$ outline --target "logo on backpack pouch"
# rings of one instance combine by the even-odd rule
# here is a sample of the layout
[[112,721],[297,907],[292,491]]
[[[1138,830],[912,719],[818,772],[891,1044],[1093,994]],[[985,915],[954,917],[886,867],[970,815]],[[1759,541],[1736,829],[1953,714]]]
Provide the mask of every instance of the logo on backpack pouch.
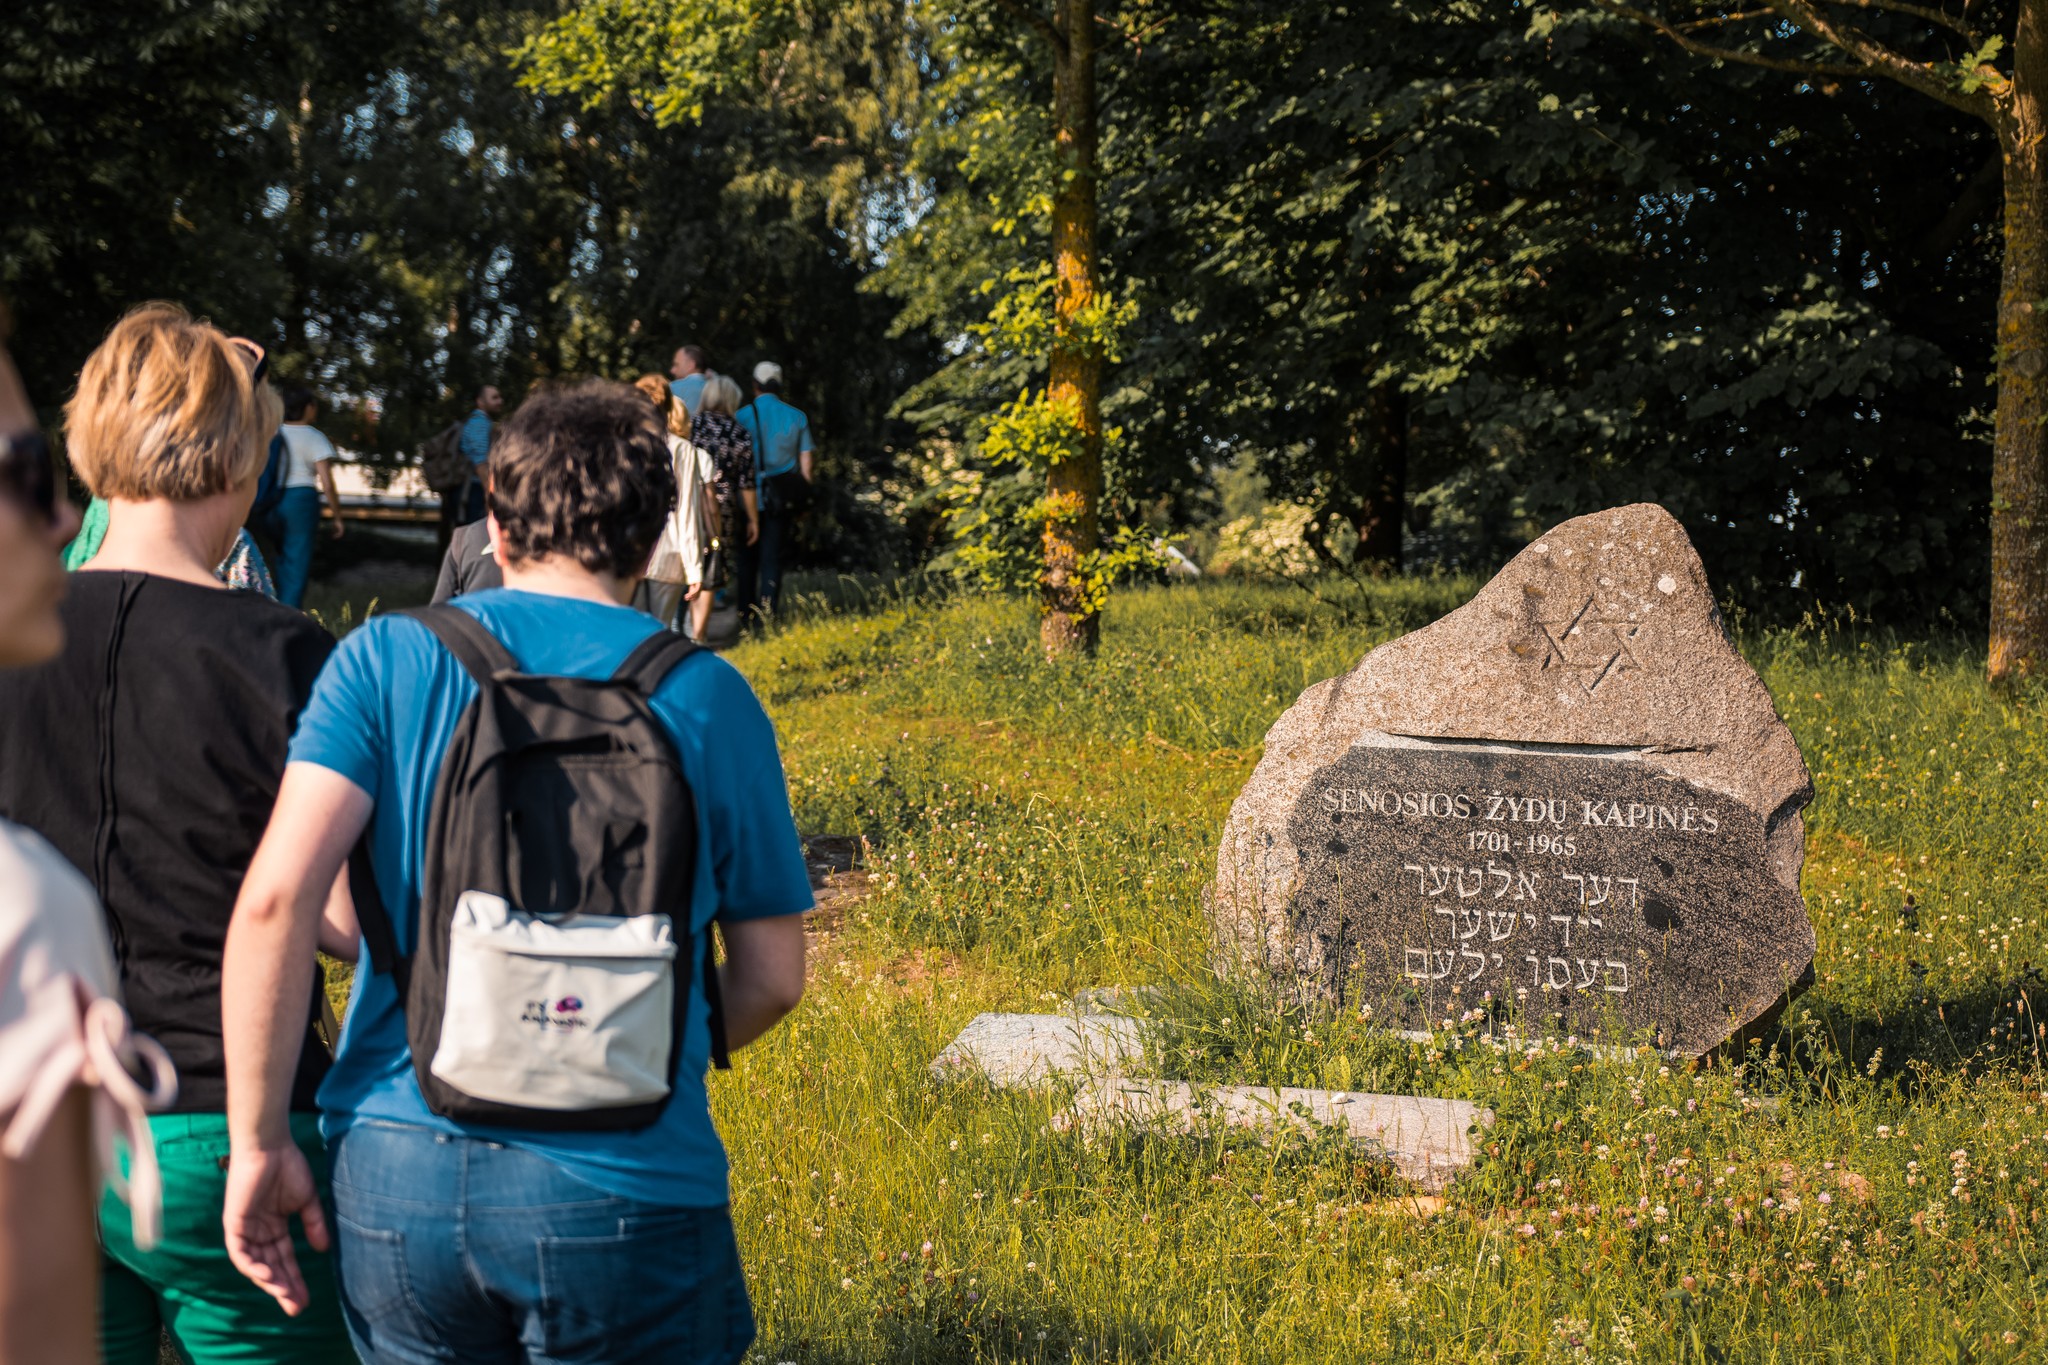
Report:
[[544,1030],[563,1031],[588,1027],[588,1022],[580,1016],[585,1005],[579,997],[567,996],[555,1001],[542,1000],[526,1002],[519,1022],[536,1024]]

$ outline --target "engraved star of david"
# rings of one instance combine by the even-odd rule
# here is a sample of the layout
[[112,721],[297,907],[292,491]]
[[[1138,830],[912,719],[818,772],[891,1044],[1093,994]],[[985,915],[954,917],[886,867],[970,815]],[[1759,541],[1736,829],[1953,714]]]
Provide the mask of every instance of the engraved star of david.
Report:
[[[1594,599],[1590,598],[1564,623],[1539,622],[1548,644],[1542,666],[1547,669],[1555,664],[1572,672],[1589,696],[1608,678],[1620,672],[1643,667],[1630,648],[1643,627],[1633,622],[1592,615]],[[1604,630],[1611,645],[1595,643],[1593,637]]]

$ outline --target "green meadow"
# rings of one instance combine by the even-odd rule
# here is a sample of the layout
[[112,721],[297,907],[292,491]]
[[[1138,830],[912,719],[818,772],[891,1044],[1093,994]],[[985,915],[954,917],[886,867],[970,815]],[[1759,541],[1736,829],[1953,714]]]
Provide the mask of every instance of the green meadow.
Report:
[[[1354,1014],[1294,1010],[1209,974],[1200,897],[1222,821],[1269,725],[1302,688],[1461,602],[1471,583],[1421,580],[1376,587],[1210,586],[1132,591],[1114,601],[1094,664],[1046,665],[1027,604],[986,598],[825,609],[733,654],[778,723],[800,828],[868,839],[871,893],[814,938],[810,992],[789,1023],[712,1081],[717,1116],[733,1153],[735,1211],[762,1326],[759,1361],[2039,1360],[2048,1345],[2048,1266],[2037,1240],[2048,1161],[2048,1099],[2040,1055],[2048,877],[2048,704],[2038,695],[2009,706],[1987,692],[1975,651],[1817,626],[1744,640],[1814,770],[1805,894],[1820,935],[1816,982],[1744,1064],[1672,1070],[1654,1056],[1599,1061],[1558,1041],[1502,1053],[1455,1025],[1426,1046],[1394,1040]],[[1482,1164],[1431,1214],[1343,1145],[1322,1139],[1081,1138],[1056,1130],[1060,1097],[933,1081],[929,1060],[978,1011],[1055,1009],[1083,986],[1161,985],[1155,1058],[1170,1075],[1470,1097],[1495,1112]]]
[[[1743,638],[1814,772],[1804,893],[1820,937],[1815,982],[1744,1061],[1671,1068],[1649,1049],[1597,1058],[1555,1038],[1502,1050],[1456,1020],[1423,1045],[1394,1038],[1351,1010],[1301,1010],[1209,971],[1201,896],[1222,822],[1270,724],[1303,688],[1462,602],[1473,583],[1441,578],[1369,586],[1211,585],[1126,591],[1113,602],[1094,663],[1047,665],[1027,603],[990,598],[814,597],[778,632],[731,653],[777,722],[800,828],[866,839],[866,896],[814,918],[809,991],[794,1016],[710,1083],[733,1163],[734,1212],[761,1326],[756,1361],[2035,1361],[2048,1354],[2048,1254],[2039,1243],[2048,1155],[2048,1077],[2042,1065],[2048,958],[2048,695],[2002,702],[1985,689],[1978,650],[1820,624]],[[1055,1123],[1064,1097],[932,1079],[929,1061],[977,1012],[1058,1010],[1085,986],[1158,986],[1150,1045],[1160,1073],[1198,1081],[1302,1084],[1472,1098],[1495,1113],[1480,1165],[1436,1203],[1406,1198],[1388,1174],[1329,1136],[1076,1136]]]

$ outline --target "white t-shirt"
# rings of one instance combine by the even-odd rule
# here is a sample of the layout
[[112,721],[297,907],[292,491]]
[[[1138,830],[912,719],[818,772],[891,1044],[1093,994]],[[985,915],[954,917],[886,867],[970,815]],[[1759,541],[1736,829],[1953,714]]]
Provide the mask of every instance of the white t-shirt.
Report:
[[336,450],[330,440],[316,428],[305,424],[284,423],[279,429],[286,442],[282,488],[318,487],[316,468],[317,462],[336,458]]

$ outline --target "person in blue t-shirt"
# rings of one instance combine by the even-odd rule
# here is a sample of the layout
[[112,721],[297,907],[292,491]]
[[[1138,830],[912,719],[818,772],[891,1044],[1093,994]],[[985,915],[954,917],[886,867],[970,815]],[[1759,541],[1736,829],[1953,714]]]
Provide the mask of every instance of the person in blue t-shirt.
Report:
[[[462,1124],[431,1113],[417,1083],[395,984],[366,961],[358,967],[341,1047],[318,1097],[332,1160],[335,1230],[346,1323],[363,1359],[738,1361],[754,1336],[730,1215],[727,1159],[709,1113],[704,1077],[711,1045],[705,992],[693,991],[672,1096],[656,1121],[638,1130],[551,1132]],[[306,1300],[289,1233],[295,1215],[315,1248],[330,1242],[329,1224],[283,1112],[311,985],[312,947],[326,893],[366,828],[373,876],[387,908],[418,906],[436,776],[475,682],[418,620],[372,617],[336,649],[300,719],[273,816],[240,892],[226,946],[223,1008],[231,1149],[224,1226],[236,1266],[293,1312]],[[660,626],[627,605],[676,493],[666,439],[645,399],[620,385],[595,381],[530,399],[507,424],[490,458],[492,523],[506,586],[456,598],[531,674],[606,678]],[[727,949],[721,988],[727,1041],[734,1050],[760,1036],[799,1001],[804,980],[802,913],[813,904],[772,727],[747,682],[722,659],[703,651],[681,661],[650,697],[696,800],[697,846],[689,918],[674,936],[706,953],[714,920]],[[393,914],[400,952],[413,953],[414,915]],[[695,980],[696,968],[677,962],[678,982]]]
[[499,388],[484,384],[475,396],[473,410],[464,422],[459,440],[459,449],[471,466],[472,476],[465,488],[463,513],[457,525],[467,525],[482,520],[485,514],[485,467],[491,448],[493,419],[503,410],[503,398]]
[[783,372],[779,364],[763,361],[753,371],[753,400],[736,416],[753,441],[760,528],[758,538],[739,548],[737,602],[743,623],[756,625],[778,605],[784,558],[795,518],[808,506],[814,471],[813,443],[807,415],[781,398]]
[[710,372],[707,365],[707,355],[703,348],[695,345],[682,345],[672,357],[670,390],[683,403],[692,419],[696,418],[701,410],[703,393]]

